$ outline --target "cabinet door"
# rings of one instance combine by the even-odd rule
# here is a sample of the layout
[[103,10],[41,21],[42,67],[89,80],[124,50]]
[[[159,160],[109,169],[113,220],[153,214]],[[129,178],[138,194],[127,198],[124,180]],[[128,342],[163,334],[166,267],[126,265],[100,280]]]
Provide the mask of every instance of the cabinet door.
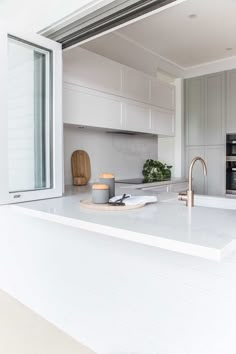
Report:
[[126,130],[140,132],[150,133],[151,128],[150,119],[150,111],[148,106],[132,102],[125,102],[123,105],[123,128]]
[[62,114],[61,110],[62,66],[62,54],[61,45],[38,35],[19,36],[11,33],[0,32],[1,49],[0,62],[0,94],[1,98],[0,107],[1,124],[0,135],[0,163],[1,167],[0,182],[0,204],[21,202],[61,196],[63,187],[62,164]]
[[121,94],[121,65],[109,59],[79,47],[74,48],[74,55],[71,55],[71,51],[65,51],[63,54],[63,70],[65,81],[69,82],[73,82],[83,86],[109,93]]
[[225,159],[225,146],[208,146],[207,148],[206,146],[205,154],[208,174],[207,172],[207,194],[209,195],[224,196],[226,191],[225,180],[226,167],[225,164],[226,164]]
[[204,111],[204,82],[202,77],[198,77],[194,78],[185,80],[185,113],[186,135],[186,145],[204,145],[205,141],[205,134]]
[[175,110],[175,86],[167,83],[163,83],[156,79],[152,79],[151,82],[151,96],[150,100],[151,104],[160,107],[171,110]]
[[151,111],[151,129],[154,134],[157,134],[169,136],[174,136],[175,132],[175,113],[172,111],[165,110],[160,108],[153,108],[152,106]]
[[226,139],[225,132],[225,92],[224,87],[225,83],[225,79],[224,73],[215,73],[217,74],[207,75],[205,78],[205,120],[206,124],[205,135],[205,145],[217,145],[224,144]]
[[227,82],[226,95],[227,101],[226,114],[227,118],[226,125],[226,132],[229,133],[236,133],[236,70],[232,70],[227,72]]
[[[193,187],[194,193],[199,194],[206,194],[206,186],[207,182],[205,177],[203,174],[203,170],[202,165],[198,160],[195,165],[194,164],[192,179],[193,183]],[[205,148],[196,146],[194,147],[188,147],[186,150],[186,167],[185,165],[186,173],[186,177],[188,178],[189,167],[192,160],[194,158],[197,156],[202,157],[205,161]]]
[[122,127],[121,114],[122,104],[119,99],[113,99],[110,97],[103,95],[95,95],[96,91],[91,90],[87,89],[81,89],[75,85],[69,85],[67,84],[64,89],[64,95],[63,99],[64,101],[63,117],[64,123],[88,126],[115,129],[121,129]]
[[123,68],[122,91],[124,96],[125,97],[133,99],[138,101],[147,103],[149,101],[150,93],[150,81],[149,77],[142,73],[133,69],[127,67],[123,67]]

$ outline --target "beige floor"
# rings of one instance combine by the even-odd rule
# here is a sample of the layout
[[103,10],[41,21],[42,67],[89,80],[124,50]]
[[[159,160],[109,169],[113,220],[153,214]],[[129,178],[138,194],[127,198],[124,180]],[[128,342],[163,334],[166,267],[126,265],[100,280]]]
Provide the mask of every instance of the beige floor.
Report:
[[4,292],[0,290],[0,354],[95,354],[94,352],[85,347],[45,320]]

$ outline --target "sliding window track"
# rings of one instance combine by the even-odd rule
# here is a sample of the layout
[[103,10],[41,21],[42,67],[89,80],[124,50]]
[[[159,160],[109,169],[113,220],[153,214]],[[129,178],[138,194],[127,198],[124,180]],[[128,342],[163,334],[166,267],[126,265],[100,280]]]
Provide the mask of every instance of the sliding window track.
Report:
[[63,49],[70,47],[97,35],[130,21],[147,13],[155,10],[169,4],[178,1],[176,0],[117,0],[103,7],[86,16],[76,20],[71,23],[46,35],[49,38],[62,44]]

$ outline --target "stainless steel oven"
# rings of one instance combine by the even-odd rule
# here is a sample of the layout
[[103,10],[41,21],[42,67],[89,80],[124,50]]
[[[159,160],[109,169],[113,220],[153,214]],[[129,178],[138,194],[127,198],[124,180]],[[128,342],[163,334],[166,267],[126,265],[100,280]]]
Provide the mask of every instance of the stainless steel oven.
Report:
[[236,134],[228,134],[226,138],[226,155],[227,153],[226,160],[226,193],[229,194],[236,194]]

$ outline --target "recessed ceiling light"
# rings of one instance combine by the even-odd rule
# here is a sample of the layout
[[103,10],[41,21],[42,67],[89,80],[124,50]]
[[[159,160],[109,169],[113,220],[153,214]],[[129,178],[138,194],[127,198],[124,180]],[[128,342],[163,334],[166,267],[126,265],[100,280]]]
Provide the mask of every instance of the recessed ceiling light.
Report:
[[232,47],[228,47],[227,46],[226,51],[230,51],[234,49]]
[[196,19],[197,17],[197,15],[195,14],[191,14],[187,16],[191,19]]

